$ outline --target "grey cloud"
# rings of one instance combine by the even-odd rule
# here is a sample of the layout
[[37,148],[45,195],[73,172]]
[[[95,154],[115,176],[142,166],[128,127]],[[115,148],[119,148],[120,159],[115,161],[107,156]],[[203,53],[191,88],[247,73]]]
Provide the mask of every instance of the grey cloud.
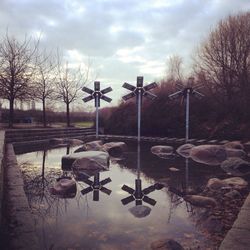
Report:
[[[190,62],[190,58],[194,49],[208,34],[212,26],[227,15],[250,9],[250,2],[246,0],[205,0],[201,1],[195,0],[185,1],[175,0],[171,2],[166,0],[171,5],[158,8],[152,6],[153,0],[138,1],[140,0],[88,0],[0,0],[0,20],[1,26],[0,35],[3,35],[8,27],[10,33],[22,38],[33,31],[41,31],[45,35],[41,40],[41,44],[46,47],[55,48],[60,47],[61,51],[76,50],[84,56],[93,58],[94,62],[101,67],[100,78],[112,81],[116,85],[124,80],[133,81],[147,62],[155,62],[164,63],[170,54],[178,54],[184,57],[184,61]],[[140,61],[122,62],[116,51],[123,48],[132,49],[138,46],[142,48],[133,52],[130,56],[144,59]],[[151,73],[145,74],[148,81],[154,80],[155,76]],[[114,25],[122,28],[114,33],[110,32]],[[79,6],[83,6],[83,11],[79,12]]]

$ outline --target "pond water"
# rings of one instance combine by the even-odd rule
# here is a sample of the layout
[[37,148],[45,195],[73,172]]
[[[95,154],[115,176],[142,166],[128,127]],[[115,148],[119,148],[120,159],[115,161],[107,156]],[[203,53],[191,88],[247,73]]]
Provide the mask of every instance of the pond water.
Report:
[[[99,179],[103,185],[93,191],[89,184],[77,178],[77,192],[75,196],[62,198],[50,194],[49,190],[59,177],[66,176],[74,179],[74,174],[70,170],[62,170],[61,159],[65,154],[74,152],[78,147],[68,148],[64,147],[47,150],[46,149],[17,155],[17,159],[23,173],[27,197],[36,221],[36,230],[42,249],[150,249],[152,242],[166,238],[175,240],[187,249],[208,249],[212,243],[208,236],[199,229],[193,208],[182,199],[181,195],[186,189],[201,190],[206,184],[208,179],[212,177],[222,177],[226,175],[219,167],[202,165],[178,156],[168,159],[159,158],[150,152],[150,144],[142,144],[139,156],[136,145],[131,144],[128,151],[122,160],[111,158],[109,171],[100,172]],[[149,188],[142,200],[134,200],[127,191],[135,188],[135,182],[141,182],[142,189]],[[137,216],[133,209],[140,208],[145,209],[140,216]],[[155,183],[164,183],[163,188]],[[92,176],[89,181],[94,181]],[[176,169],[171,171],[171,167]]]

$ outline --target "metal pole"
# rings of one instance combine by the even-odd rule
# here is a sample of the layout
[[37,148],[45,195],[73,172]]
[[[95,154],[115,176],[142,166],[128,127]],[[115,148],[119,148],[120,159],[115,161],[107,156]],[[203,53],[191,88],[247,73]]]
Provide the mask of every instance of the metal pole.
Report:
[[190,90],[188,89],[187,89],[186,104],[186,139],[185,137],[186,144],[189,138],[189,94]]
[[189,160],[187,157],[185,160],[185,183],[186,181],[185,186],[185,190],[186,188],[185,192],[187,192],[189,183]]
[[99,120],[98,105],[98,96],[94,97],[96,98],[96,139],[98,139],[98,134],[99,124]]
[[141,89],[138,89],[138,96],[137,94],[138,102],[138,143],[140,143],[141,131],[141,100],[142,102],[141,93]]
[[140,179],[140,142],[138,142],[137,147],[137,179]]

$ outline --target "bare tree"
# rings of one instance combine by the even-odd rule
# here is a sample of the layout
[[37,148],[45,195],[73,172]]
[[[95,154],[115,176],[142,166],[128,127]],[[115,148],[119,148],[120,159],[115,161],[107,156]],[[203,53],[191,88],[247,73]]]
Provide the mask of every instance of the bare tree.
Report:
[[9,127],[13,127],[14,113],[14,100],[19,99],[24,100],[28,95],[29,87],[34,71],[36,62],[36,53],[38,48],[39,40],[32,43],[31,38],[24,37],[26,38],[23,41],[19,41],[15,38],[9,36],[7,32],[0,44],[0,90],[2,98],[9,100]]
[[42,55],[39,56],[38,62],[36,70],[36,75],[34,78],[32,91],[31,92],[34,99],[38,99],[42,102],[43,114],[43,126],[45,127],[47,126],[46,111],[46,101],[48,100],[52,100],[54,96],[55,92],[55,87],[56,75],[55,68],[56,70],[56,65],[51,55],[46,55],[48,54],[44,51]]
[[250,103],[249,97],[250,91],[250,82],[249,84],[250,71],[250,12],[245,13],[234,16],[230,16],[226,19],[219,22],[218,26],[210,33],[208,39],[203,43],[198,52],[198,57],[197,62],[198,68],[198,72],[204,76],[204,82],[207,83],[211,91],[215,96],[219,96],[218,100],[223,101],[223,103],[227,105],[230,111],[235,101],[237,95],[239,101],[244,101],[245,108],[249,107]]
[[70,104],[75,101],[78,97],[78,93],[84,84],[85,85],[88,79],[89,70],[89,66],[85,67],[85,72],[82,72],[81,67],[77,68],[70,68],[68,62],[63,63],[58,56],[57,68],[57,72],[56,91],[56,95],[57,99],[63,101],[66,105],[66,111],[67,127],[70,127]]
[[172,55],[174,56],[170,56],[167,62],[167,78],[176,81],[176,80],[181,81],[183,77],[183,69],[182,67],[183,61],[181,57],[177,55]]

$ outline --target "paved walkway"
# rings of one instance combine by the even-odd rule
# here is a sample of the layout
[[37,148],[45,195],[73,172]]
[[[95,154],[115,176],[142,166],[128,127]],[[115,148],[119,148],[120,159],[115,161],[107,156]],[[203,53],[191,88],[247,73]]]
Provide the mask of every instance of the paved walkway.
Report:
[[249,194],[242,207],[238,215],[238,217],[234,223],[232,228],[231,228],[222,242],[221,246],[220,246],[219,250],[249,250],[250,248],[250,194]]

